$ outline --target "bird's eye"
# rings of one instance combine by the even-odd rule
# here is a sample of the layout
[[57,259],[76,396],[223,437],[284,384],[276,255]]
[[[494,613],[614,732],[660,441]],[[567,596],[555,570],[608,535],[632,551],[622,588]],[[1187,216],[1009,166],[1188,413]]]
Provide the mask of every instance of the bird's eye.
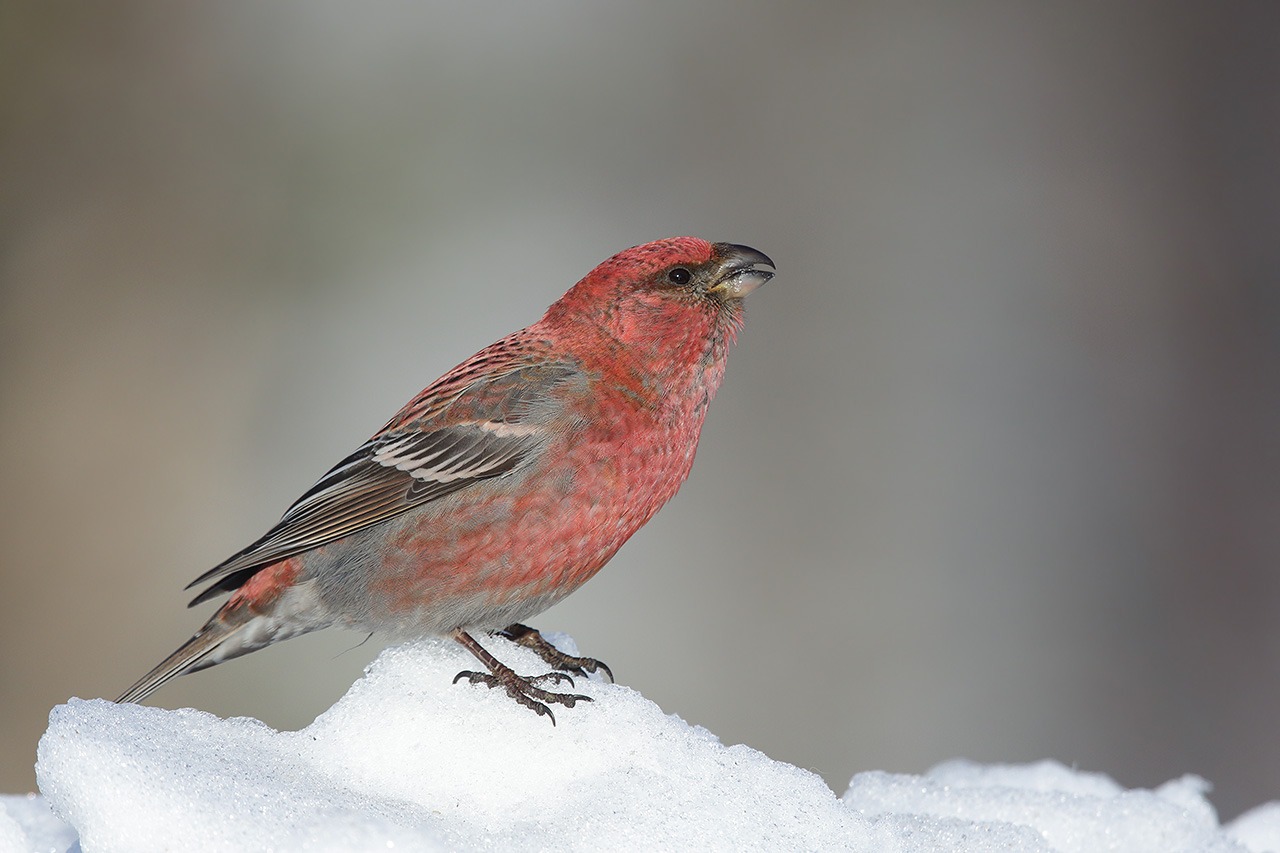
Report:
[[681,267],[676,267],[669,272],[667,277],[670,282],[677,285],[683,285],[688,284],[691,280],[692,274],[687,268]]

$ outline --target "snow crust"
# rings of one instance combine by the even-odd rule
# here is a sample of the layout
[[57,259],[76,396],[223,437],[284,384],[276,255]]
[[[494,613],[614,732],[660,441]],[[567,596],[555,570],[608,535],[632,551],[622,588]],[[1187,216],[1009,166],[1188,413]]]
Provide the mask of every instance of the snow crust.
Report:
[[[191,709],[173,711],[75,699],[54,709],[38,750],[37,776],[43,797],[0,797],[0,851],[305,850],[852,850],[882,853],[961,851],[1137,851],[1231,853],[1280,850],[1280,803],[1265,804],[1223,828],[1205,797],[1207,784],[1192,775],[1152,790],[1126,790],[1104,775],[1073,770],[1054,762],[1007,767],[948,761],[921,776],[860,772],[840,799],[817,776],[744,746],[725,746],[709,732],[669,715],[628,687],[578,678],[577,690],[596,701],[555,710],[558,726],[518,706],[502,693],[450,680],[475,661],[450,641],[432,640],[386,650],[340,701],[301,732],[278,732],[251,718],[222,719]],[[540,658],[502,640],[486,643],[520,672],[544,672]],[[568,637],[548,635],[562,650],[577,652]]]

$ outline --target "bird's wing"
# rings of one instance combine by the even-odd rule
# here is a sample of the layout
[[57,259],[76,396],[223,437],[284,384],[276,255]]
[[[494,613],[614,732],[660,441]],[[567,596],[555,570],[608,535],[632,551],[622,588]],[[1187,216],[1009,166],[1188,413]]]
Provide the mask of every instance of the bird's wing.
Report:
[[289,508],[279,522],[260,539],[187,585],[212,583],[191,602],[192,606],[243,585],[260,568],[356,532],[482,480],[499,477],[516,469],[550,437],[547,414],[557,406],[552,389],[581,375],[571,364],[543,364],[525,366],[470,381],[450,394],[449,375],[435,386],[442,394],[424,394],[410,404],[425,412],[425,418],[400,417],[328,472]]

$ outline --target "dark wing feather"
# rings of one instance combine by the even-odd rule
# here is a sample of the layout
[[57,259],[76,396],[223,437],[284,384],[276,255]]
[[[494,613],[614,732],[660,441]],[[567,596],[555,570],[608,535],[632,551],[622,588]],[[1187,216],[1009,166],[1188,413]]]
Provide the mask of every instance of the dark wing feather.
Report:
[[498,377],[474,382],[461,390],[449,405],[424,422],[408,421],[400,430],[379,434],[333,468],[291,506],[278,523],[256,542],[199,577],[188,586],[213,583],[190,603],[194,605],[241,586],[262,567],[312,549],[398,515],[411,508],[467,487],[471,484],[510,473],[547,441],[547,408],[556,404],[547,392],[578,373],[568,365],[541,365],[511,371]]

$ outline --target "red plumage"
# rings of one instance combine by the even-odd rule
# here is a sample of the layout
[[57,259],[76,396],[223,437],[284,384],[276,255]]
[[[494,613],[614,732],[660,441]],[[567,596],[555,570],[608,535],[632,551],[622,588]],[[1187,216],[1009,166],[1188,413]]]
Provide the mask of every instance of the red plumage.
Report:
[[499,663],[466,632],[504,630],[505,635],[538,651],[558,670],[581,673],[602,667],[597,661],[561,655],[521,622],[550,606],[593,576],[676,492],[690,471],[707,407],[722,379],[729,346],[743,323],[743,297],[773,274],[755,267],[773,263],[754,248],[681,237],[633,247],[599,265],[546,311],[542,320],[485,348],[424,389],[365,444],[319,480],[265,536],[193,582],[211,584],[192,604],[229,591],[232,595],[196,635],[119,699],[138,702],[170,678],[332,624],[404,637],[451,633],[482,660],[489,672],[460,674],[505,690],[527,707],[550,716],[546,701],[570,705],[582,696],[547,692]]

